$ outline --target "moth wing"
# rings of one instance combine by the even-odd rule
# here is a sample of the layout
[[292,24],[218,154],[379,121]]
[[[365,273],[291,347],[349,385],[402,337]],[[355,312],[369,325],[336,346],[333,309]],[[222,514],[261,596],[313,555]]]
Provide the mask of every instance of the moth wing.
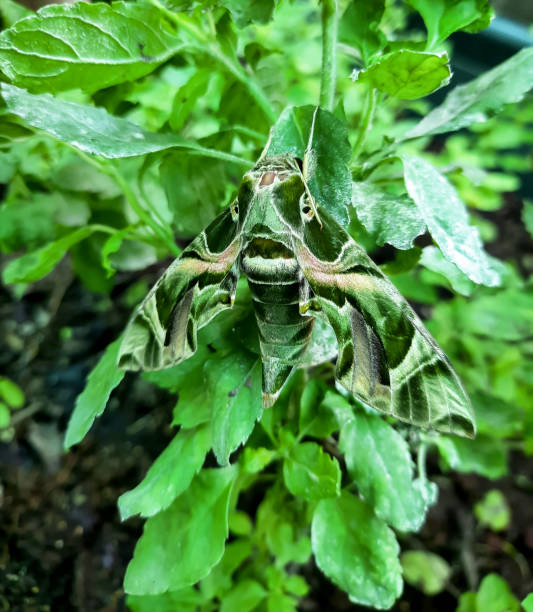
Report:
[[136,370],[154,370],[167,368],[188,358],[197,350],[197,331],[221,311],[232,307],[238,278],[238,268],[236,261],[240,248],[240,238],[236,230],[236,224],[232,218],[230,210],[226,209],[197,237],[169,267],[160,278],[134,313],[125,331],[119,352],[118,365],[121,369]]
[[339,351],[336,369],[336,379],[349,391],[369,406],[404,421],[420,426],[471,437],[475,432],[475,422],[469,399],[458,377],[446,356],[407,302],[362,249],[337,222],[321,209],[320,214],[322,228],[316,218],[306,223],[303,237],[294,237],[294,250],[301,269],[314,294],[309,305],[317,307],[326,315],[337,336]]

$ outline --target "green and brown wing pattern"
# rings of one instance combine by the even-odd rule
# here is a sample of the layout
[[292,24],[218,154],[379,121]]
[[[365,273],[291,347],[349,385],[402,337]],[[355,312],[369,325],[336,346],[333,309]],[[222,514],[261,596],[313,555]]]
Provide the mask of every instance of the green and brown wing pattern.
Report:
[[240,240],[230,210],[226,209],[186,248],[180,257],[173,262],[154,286],[135,312],[126,329],[119,353],[118,364],[120,368],[132,370],[155,370],[172,366],[190,357],[197,349],[197,331],[221,311],[232,306],[238,278],[238,268],[236,261],[240,248]]
[[323,311],[335,331],[340,346],[335,376],[343,386],[368,405],[404,421],[420,426],[472,437],[475,429],[474,419],[469,400],[456,373],[445,355],[406,301],[363,250],[335,220],[321,210],[320,222],[313,218],[306,226],[303,238],[294,237],[295,253],[300,267],[314,294],[309,305]]

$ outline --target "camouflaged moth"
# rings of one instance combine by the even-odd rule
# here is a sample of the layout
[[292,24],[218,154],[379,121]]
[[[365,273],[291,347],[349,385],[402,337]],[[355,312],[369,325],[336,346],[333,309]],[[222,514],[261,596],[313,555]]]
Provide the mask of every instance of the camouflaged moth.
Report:
[[335,332],[339,348],[335,377],[349,392],[368,405],[384,413],[416,425],[468,436],[474,435],[474,420],[470,403],[458,377],[447,358],[413,310],[392,284],[342,226],[316,202],[309,191],[304,164],[291,155],[273,156],[266,155],[244,176],[236,198],[183,252],[169,267],[136,310],[125,332],[119,354],[119,368],[153,370],[175,365],[191,356],[197,349],[197,331],[223,310],[232,307],[239,275],[246,275],[253,299],[260,340],[262,367],[263,405],[268,408],[275,402],[292,371],[298,366],[309,342],[316,317],[325,317]]

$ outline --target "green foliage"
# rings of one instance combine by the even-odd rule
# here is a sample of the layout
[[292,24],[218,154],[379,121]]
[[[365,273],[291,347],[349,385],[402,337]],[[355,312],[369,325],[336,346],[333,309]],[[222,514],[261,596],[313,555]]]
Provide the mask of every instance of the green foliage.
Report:
[[[137,487],[119,497],[122,519],[138,514],[147,519],[124,584],[131,610],[295,610],[310,588],[300,571],[312,555],[321,571],[356,603],[386,610],[402,592],[402,579],[431,596],[452,580],[447,562],[429,552],[414,550],[401,554],[396,532],[419,531],[438,492],[426,474],[425,455],[432,448],[439,453],[442,472],[452,469],[493,479],[506,475],[510,447],[533,454],[533,415],[531,409],[533,298],[530,282],[519,274],[532,269],[526,259],[505,264],[484,252],[483,241],[498,245],[498,227],[491,215],[502,207],[503,193],[517,189],[516,172],[528,171],[528,160],[518,149],[533,144],[533,106],[525,96],[532,84],[533,51],[527,48],[469,83],[453,88],[439,107],[431,109],[420,99],[450,80],[447,50],[441,44],[455,31],[475,32],[488,25],[492,11],[485,0],[410,0],[401,7],[379,0],[340,3],[338,57],[327,51],[320,71],[321,34],[318,10],[329,2],[179,0],[51,5],[33,14],[10,0],[1,5],[0,68],[2,72],[0,120],[0,181],[7,186],[0,207],[0,250],[11,255],[1,274],[4,282],[17,291],[52,272],[64,255],[71,259],[73,272],[92,290],[110,294],[119,270],[141,273],[149,263],[181,252],[174,238],[191,239],[232,201],[243,172],[254,165],[271,133],[268,154],[289,153],[308,161],[309,185],[319,204],[371,252],[386,243],[399,250],[381,266],[407,298],[423,304],[429,328],[458,371],[474,404],[480,434],[474,441],[414,432],[345,395],[332,384],[337,342],[329,324],[318,319],[304,363],[311,369],[294,373],[275,406],[262,411],[261,372],[257,333],[245,284],[239,284],[235,305],[198,332],[198,351],[176,367],[141,375],[176,398],[171,421],[177,433]],[[108,345],[77,400],[65,437],[66,449],[82,440],[124,375],[116,367],[119,340]],[[501,577],[486,575],[478,591],[461,595],[458,612],[518,610],[518,603]],[[479,523],[493,530],[505,530],[511,521],[505,499],[494,489],[475,506]],[[0,378],[0,427],[5,427],[25,399],[21,390]],[[428,37],[405,29],[410,9],[421,15]],[[335,84],[335,104],[315,110],[319,95]],[[433,155],[429,136],[458,131]],[[523,225],[532,234],[532,204],[523,204]],[[143,297],[146,281],[129,295],[129,306]],[[425,233],[434,244],[419,248],[417,238]]]
[[487,492],[487,494],[475,505],[474,510],[476,516],[482,525],[488,527],[494,531],[499,531],[507,529],[509,525],[511,517],[511,511],[505,498],[500,491],[494,489]]
[[423,551],[407,551],[401,555],[401,561],[404,578],[409,584],[418,588],[427,595],[436,595],[444,589],[451,574],[451,568],[445,560],[435,554]]
[[504,610],[510,612],[519,612],[520,606],[518,601],[511,591],[509,586],[505,580],[496,574],[489,574],[483,579],[477,592],[468,592],[461,595],[456,612],[500,612]]
[[[398,558],[399,546],[393,533],[386,524],[374,515],[370,506],[359,498],[344,490],[338,498],[321,500],[317,506],[313,516],[312,529],[313,550],[317,564],[326,575],[347,592],[351,601],[380,609],[389,609],[402,589],[401,568]],[[375,546],[374,542],[379,542],[379,546]]]

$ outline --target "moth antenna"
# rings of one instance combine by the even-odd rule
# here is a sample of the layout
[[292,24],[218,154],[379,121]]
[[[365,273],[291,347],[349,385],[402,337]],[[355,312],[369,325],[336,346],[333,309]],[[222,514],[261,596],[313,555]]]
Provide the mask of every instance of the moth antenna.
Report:
[[272,140],[273,134],[273,127],[271,127],[269,131],[269,134],[267,142],[258,160],[258,162],[262,161],[266,156],[267,158],[268,150],[269,148]]
[[316,118],[319,107],[317,106],[314,111],[313,114],[310,132],[308,143],[304,154],[303,167],[303,175],[307,179],[310,162],[315,125]]

